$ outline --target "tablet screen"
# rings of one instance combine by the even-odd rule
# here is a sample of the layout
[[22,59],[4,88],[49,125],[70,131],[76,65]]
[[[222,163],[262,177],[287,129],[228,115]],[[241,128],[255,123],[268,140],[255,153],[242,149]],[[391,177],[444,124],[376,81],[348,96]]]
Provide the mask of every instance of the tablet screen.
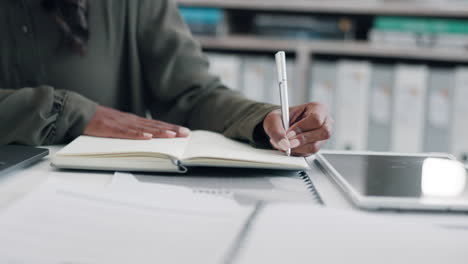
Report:
[[449,159],[425,157],[407,156],[340,154],[321,154],[344,179],[352,186],[354,190],[364,196],[391,197],[405,197],[409,198],[424,197],[441,197],[459,200],[468,200],[468,194],[466,170],[462,164]]

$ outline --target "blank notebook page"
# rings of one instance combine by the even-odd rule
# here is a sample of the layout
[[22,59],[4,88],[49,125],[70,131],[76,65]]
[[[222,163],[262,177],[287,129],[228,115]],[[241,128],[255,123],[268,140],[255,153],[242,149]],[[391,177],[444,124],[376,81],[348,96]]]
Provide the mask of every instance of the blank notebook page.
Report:
[[133,140],[121,139],[81,136],[75,140],[60,151],[59,150],[58,155],[88,155],[134,153],[159,153],[178,158],[182,157],[185,148],[189,139],[187,138],[163,139],[141,140]]
[[206,131],[196,131],[191,134],[191,139],[184,154],[184,159],[199,158],[206,158],[243,161],[259,163],[276,164],[291,164],[306,168],[309,166],[303,157],[288,157],[282,152],[273,150],[257,149],[247,144],[229,139],[219,134]]

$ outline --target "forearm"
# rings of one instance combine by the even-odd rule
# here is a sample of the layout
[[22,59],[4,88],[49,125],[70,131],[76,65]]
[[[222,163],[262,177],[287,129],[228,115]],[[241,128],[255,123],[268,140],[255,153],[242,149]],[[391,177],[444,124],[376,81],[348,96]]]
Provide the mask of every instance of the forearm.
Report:
[[187,126],[193,129],[203,129],[219,132],[229,137],[254,143],[253,136],[254,129],[275,106],[250,101],[238,93],[224,87],[221,80],[209,73],[209,63],[203,54],[200,46],[193,38],[178,13],[176,4],[170,0],[164,1],[143,1],[140,17],[140,33],[139,38],[144,52],[143,65],[145,75],[151,85],[151,89],[154,100],[151,106],[152,113],[154,118]]
[[232,138],[247,141],[253,144],[260,145],[259,139],[254,137],[254,131],[257,125],[261,124],[267,114],[278,108],[277,106],[248,100],[243,96],[236,92],[221,87],[214,90],[208,95],[199,101],[190,112],[189,122],[189,126],[198,129],[206,129],[222,133],[226,136]]
[[6,144],[15,143],[31,145],[42,145],[62,143],[81,134],[86,124],[95,112],[95,103],[75,93],[61,90],[56,90],[48,86],[40,86],[40,87],[17,89],[19,90],[0,89],[0,144]]

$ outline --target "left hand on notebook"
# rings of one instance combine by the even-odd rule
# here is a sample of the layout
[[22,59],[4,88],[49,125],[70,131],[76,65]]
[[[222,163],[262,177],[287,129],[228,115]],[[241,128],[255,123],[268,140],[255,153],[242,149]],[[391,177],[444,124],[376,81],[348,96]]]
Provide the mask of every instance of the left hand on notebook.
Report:
[[290,147],[294,156],[309,156],[319,151],[319,150],[331,136],[332,128],[334,122],[328,114],[327,106],[319,103],[309,103],[302,105],[290,108],[290,127],[286,132],[282,124],[281,114],[280,110],[275,110],[267,115],[263,122],[263,126],[266,133],[270,138],[270,142],[277,150],[285,151]]

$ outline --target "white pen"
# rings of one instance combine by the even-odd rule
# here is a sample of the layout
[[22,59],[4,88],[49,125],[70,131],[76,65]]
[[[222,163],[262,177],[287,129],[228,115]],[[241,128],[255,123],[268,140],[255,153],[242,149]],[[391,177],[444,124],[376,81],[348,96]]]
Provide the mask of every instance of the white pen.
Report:
[[[278,75],[279,91],[280,94],[281,110],[283,125],[286,132],[289,128],[289,112],[288,93],[286,63],[286,57],[284,51],[280,51],[275,54]],[[286,153],[289,157],[291,154],[291,149],[289,148]]]

